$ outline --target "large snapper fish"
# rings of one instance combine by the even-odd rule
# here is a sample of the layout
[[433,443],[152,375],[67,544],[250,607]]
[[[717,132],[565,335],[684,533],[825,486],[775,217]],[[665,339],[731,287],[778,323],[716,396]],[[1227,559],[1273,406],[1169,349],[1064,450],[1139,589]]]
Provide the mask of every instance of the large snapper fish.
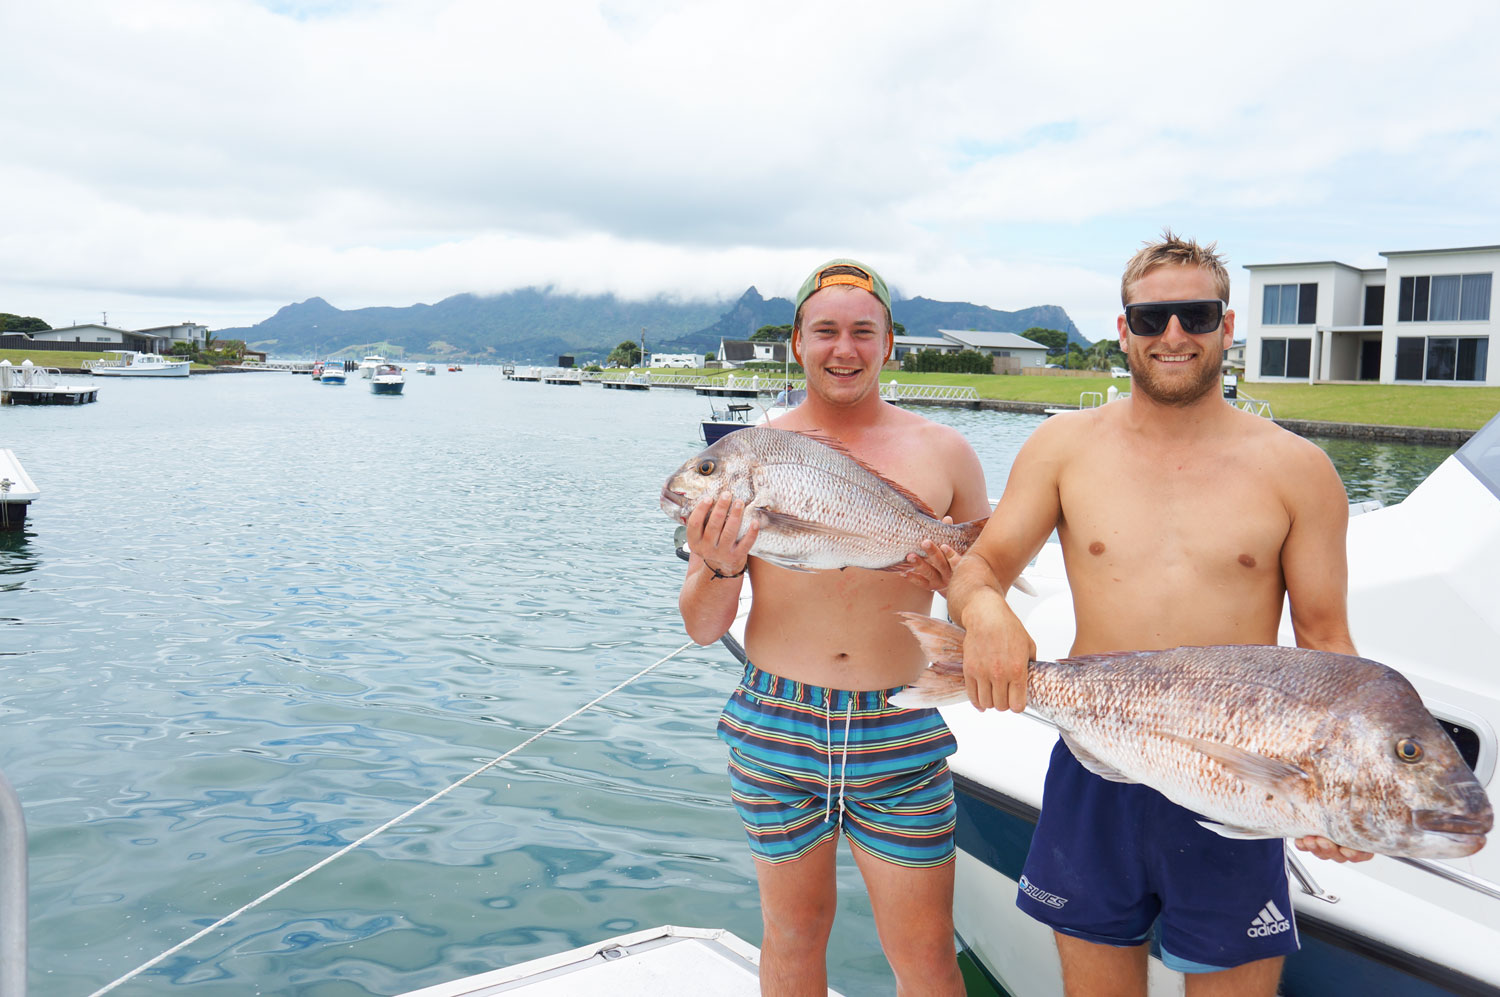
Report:
[[[1080,763],[1107,780],[1143,783],[1209,820],[1203,825],[1228,837],[1268,838],[1320,835],[1347,847],[1398,857],[1463,857],[1482,849],[1495,820],[1492,806],[1479,782],[1407,680],[1395,670],[1369,659],[1299,648],[1254,645],[1199,647],[1080,656],[1056,661],[1030,662],[1027,708],[1053,724]],[[890,700],[905,708],[966,701],[962,676],[963,628],[918,614],[900,613],[932,663],[919,680]]]
[[750,554],[781,567],[804,571],[846,568],[901,569],[910,553],[922,554],[921,540],[947,545],[962,554],[982,532],[985,519],[959,524],[944,524],[920,499],[850,455],[834,441],[786,430],[752,427],[730,433],[682,465],[667,481],[661,493],[660,506],[667,515],[682,523],[700,501],[727,491],[746,503],[747,514],[739,532],[742,537],[755,516],[762,526]]

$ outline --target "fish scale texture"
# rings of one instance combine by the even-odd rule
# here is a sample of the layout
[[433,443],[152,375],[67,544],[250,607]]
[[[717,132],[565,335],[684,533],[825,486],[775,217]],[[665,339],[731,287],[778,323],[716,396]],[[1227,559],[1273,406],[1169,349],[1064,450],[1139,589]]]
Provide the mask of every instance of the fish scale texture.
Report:
[[[1081,657],[1033,664],[1027,688],[1031,706],[1063,728],[1072,744],[1134,781],[1171,789],[1172,800],[1228,826],[1280,836],[1318,834],[1346,842],[1393,834],[1368,816],[1372,808],[1396,807],[1403,794],[1398,784],[1407,774],[1391,755],[1393,737],[1364,737],[1374,725],[1423,737],[1434,753],[1450,746],[1400,673],[1374,662],[1297,648],[1221,646]],[[1307,775],[1260,773],[1250,779],[1191,740],[1233,748],[1291,766]]]
[[[946,524],[922,511],[910,498],[849,455],[803,434],[757,427],[733,432],[681,467],[666,487],[687,497],[689,509],[703,496],[727,490],[746,502],[747,509],[767,512],[752,553],[774,564],[812,570],[857,567],[880,569],[900,565],[909,553],[921,553],[922,539],[967,551],[984,523]],[[712,474],[700,473],[705,459],[713,461]]]

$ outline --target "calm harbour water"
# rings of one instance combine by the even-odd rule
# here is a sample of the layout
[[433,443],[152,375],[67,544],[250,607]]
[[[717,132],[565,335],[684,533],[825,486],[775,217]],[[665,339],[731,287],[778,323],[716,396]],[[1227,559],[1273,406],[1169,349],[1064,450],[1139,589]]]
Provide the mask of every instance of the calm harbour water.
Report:
[[[180,381],[103,381],[94,406],[0,409],[0,445],[14,449],[42,491],[22,534],[0,535],[0,764],[25,804],[31,854],[31,992],[39,997],[87,994],[288,879],[685,644],[674,601],[682,570],[655,495],[667,474],[701,447],[697,433],[708,402],[685,391],[620,392],[504,381],[495,367],[409,378],[404,397],[375,397],[359,378],[339,388],[284,374],[206,376]],[[390,995],[662,923],[722,927],[758,944],[760,927],[752,864],[731,806],[714,721],[739,667],[718,645],[690,649],[435,804],[114,991],[120,993]],[[857,874],[844,850],[829,983],[851,996],[894,992]],[[1353,500],[1398,501],[1448,454],[1447,449],[1327,441]],[[1012,457],[1039,417],[924,408],[925,415],[959,427],[979,451],[992,496],[1000,494]]]

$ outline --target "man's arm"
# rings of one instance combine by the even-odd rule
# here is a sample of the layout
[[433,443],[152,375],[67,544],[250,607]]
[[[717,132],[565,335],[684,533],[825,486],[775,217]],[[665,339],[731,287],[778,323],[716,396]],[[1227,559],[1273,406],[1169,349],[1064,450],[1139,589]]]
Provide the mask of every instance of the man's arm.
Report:
[[749,551],[758,535],[759,521],[753,518],[744,538],[735,539],[745,514],[744,501],[732,500],[726,492],[713,502],[701,502],[690,514],[686,522],[687,544],[691,553],[688,568],[679,597],[679,609],[689,636],[700,645],[711,644],[729,630],[737,613],[740,593],[748,567]]
[[[1348,502],[1345,490],[1327,455],[1310,443],[1298,440],[1300,452],[1294,472],[1286,476],[1291,525],[1282,550],[1282,568],[1297,644],[1301,647],[1352,655],[1357,653],[1349,631],[1347,615],[1347,548]],[[1297,848],[1337,862],[1368,861],[1374,854],[1343,847],[1322,836],[1306,836],[1295,841]]]
[[[978,457],[966,439],[957,431],[943,427],[939,450],[940,464],[950,476],[951,499],[946,510],[939,514],[945,523],[968,522],[988,517],[991,511],[983,469]],[[947,544],[937,545],[925,539],[922,543],[924,555],[908,555],[908,566],[902,573],[913,583],[926,590],[945,593],[959,560],[959,554]]]
[[1025,707],[1028,664],[1035,654],[1035,643],[1005,601],[1004,595],[1056,526],[1061,513],[1059,475],[1064,426],[1044,422],[1025,443],[1015,459],[1003,495],[979,539],[960,562],[948,587],[949,617],[967,629],[964,647],[964,673],[970,700],[977,709],[1006,708],[1019,712]]
[[1347,548],[1348,502],[1345,490],[1329,458],[1314,445],[1300,440],[1299,464],[1286,476],[1291,524],[1282,548],[1281,563],[1297,646],[1346,654],[1357,654],[1347,624]]

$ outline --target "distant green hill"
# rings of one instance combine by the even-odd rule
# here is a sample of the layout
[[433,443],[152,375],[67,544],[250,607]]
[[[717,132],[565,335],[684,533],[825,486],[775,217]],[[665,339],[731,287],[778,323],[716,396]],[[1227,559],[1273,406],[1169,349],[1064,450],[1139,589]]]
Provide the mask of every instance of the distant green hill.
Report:
[[[752,286],[735,302],[683,302],[660,297],[645,301],[625,301],[613,295],[567,295],[533,287],[492,296],[456,295],[434,304],[342,310],[317,297],[284,307],[255,326],[214,330],[215,338],[244,340],[248,347],[281,357],[356,356],[375,348],[403,359],[448,358],[479,361],[553,364],[559,354],[572,354],[581,362],[604,357],[623,340],[639,340],[644,327],[648,351],[705,353],[716,350],[721,338],[746,339],[760,326],[787,324],[794,318],[791,300],[778,297],[766,299]],[[940,302],[918,297],[893,301],[893,317],[912,335],[936,335],[939,328],[1019,332],[1034,325],[1060,329],[1084,343],[1062,307],[1047,305],[1007,312],[961,302]]]

